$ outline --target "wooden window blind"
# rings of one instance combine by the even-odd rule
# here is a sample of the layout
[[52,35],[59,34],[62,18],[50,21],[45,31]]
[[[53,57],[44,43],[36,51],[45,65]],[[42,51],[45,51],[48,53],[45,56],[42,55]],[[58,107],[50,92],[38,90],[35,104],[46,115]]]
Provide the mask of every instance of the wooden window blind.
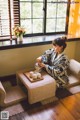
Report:
[[13,6],[14,18],[14,25],[19,25],[20,23],[20,10],[19,12],[20,9],[19,8],[20,4],[19,6],[19,0],[13,0]]
[[0,40],[8,40],[6,39],[11,40],[14,38],[13,33],[13,31],[12,30],[15,25],[19,25],[20,24],[19,19],[19,0],[0,0]]

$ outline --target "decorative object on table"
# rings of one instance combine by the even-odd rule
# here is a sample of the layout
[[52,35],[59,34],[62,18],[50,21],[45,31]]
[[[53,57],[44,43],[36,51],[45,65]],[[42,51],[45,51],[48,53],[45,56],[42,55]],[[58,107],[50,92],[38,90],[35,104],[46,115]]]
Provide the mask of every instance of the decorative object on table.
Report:
[[23,35],[21,35],[17,37],[17,41],[22,42],[23,40]]
[[31,71],[29,72],[25,72],[24,75],[28,78],[30,82],[35,82],[41,80],[43,80],[43,78],[41,74],[41,73],[35,71]]
[[35,65],[35,70],[33,71],[25,72],[24,74],[30,81],[31,82],[35,82],[40,80],[44,80],[43,79],[41,72],[42,69],[41,68],[38,64],[37,62]]
[[41,73],[37,72],[33,71],[35,72],[31,71],[28,73],[30,74],[30,78],[32,78],[36,80],[37,79],[41,79],[42,77],[41,78]]
[[26,29],[20,26],[15,26],[13,29],[13,34],[18,38],[16,39],[20,42],[23,41],[23,35],[24,35],[26,31],[24,30]]
[[37,72],[41,72],[42,69],[38,64],[37,62],[35,65],[35,71]]

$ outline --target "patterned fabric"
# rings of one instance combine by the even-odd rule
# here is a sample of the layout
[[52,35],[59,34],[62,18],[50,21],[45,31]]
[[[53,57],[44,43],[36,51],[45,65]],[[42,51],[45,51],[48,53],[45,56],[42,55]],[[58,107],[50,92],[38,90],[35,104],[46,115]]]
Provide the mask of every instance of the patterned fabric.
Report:
[[46,71],[53,77],[54,77],[57,83],[58,87],[65,87],[68,83],[69,79],[68,81],[67,70],[67,69],[69,65],[69,61],[67,57],[64,53],[62,53],[58,55],[56,53],[53,49],[50,49],[46,51],[45,52],[42,56],[42,62],[46,64]]

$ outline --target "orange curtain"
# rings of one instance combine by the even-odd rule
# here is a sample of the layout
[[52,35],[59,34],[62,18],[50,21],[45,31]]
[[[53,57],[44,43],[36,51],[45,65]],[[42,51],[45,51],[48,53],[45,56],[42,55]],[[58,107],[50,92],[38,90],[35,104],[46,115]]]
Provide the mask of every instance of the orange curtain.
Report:
[[68,31],[68,35],[72,36],[70,37],[80,38],[80,0],[71,0],[70,4],[70,8],[69,21]]

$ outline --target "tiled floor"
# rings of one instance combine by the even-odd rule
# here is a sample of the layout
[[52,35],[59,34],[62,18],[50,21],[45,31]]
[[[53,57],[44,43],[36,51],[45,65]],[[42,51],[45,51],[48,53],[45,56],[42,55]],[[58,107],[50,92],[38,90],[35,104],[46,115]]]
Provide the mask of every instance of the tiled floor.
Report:
[[9,116],[13,116],[14,115],[20,113],[24,111],[24,109],[20,103],[13,105],[6,108],[1,109],[1,111],[8,111],[9,112]]

